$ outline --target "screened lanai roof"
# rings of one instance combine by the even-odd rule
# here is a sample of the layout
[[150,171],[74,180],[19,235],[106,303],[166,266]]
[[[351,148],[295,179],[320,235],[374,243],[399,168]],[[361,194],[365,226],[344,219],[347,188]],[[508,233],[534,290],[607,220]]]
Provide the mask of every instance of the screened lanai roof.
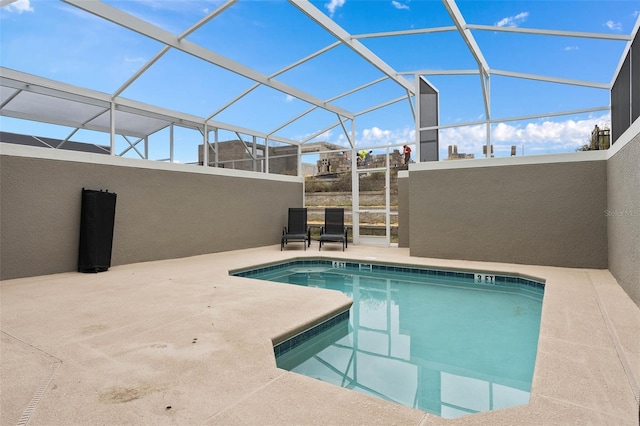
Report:
[[606,124],[610,104],[610,88],[638,25],[638,5],[631,1],[116,1],[65,0],[60,2],[29,0],[2,0],[0,111],[4,130],[19,132],[22,121],[49,123],[70,129],[63,139],[81,130],[111,133],[144,139],[173,125],[205,131],[219,129],[292,145],[324,140],[351,148],[415,143],[416,78],[424,78],[440,93],[439,124],[441,148],[449,143],[468,144],[468,149],[480,150],[486,141],[513,143],[523,139],[520,133],[550,132],[539,136],[564,148],[571,146],[548,129],[556,126],[592,128],[592,124]]

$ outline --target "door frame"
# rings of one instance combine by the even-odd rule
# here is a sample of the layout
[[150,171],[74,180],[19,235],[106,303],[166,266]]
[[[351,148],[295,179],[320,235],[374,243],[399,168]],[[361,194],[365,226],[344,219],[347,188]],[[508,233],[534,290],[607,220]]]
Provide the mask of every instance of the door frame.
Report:
[[[391,242],[390,209],[390,169],[389,171],[390,155],[389,148],[387,146],[385,156],[385,166],[376,168],[354,168],[352,191],[352,223],[353,243],[356,244],[389,247]],[[359,178],[361,174],[371,173],[374,172],[385,172],[385,184],[384,188],[385,198],[385,204],[383,209],[360,208]],[[369,236],[360,234],[360,213],[384,213],[385,221],[385,236]]]

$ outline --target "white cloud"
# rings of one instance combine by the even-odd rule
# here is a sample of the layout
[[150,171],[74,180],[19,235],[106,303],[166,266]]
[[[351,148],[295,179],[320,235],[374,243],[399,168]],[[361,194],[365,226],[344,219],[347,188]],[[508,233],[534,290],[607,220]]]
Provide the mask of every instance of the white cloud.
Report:
[[398,144],[408,142],[413,142],[415,139],[415,129],[411,128],[407,128],[391,130],[384,130],[375,126],[371,128],[363,130],[360,137],[357,141],[357,145],[362,146],[372,146]]
[[362,133],[362,142],[368,142],[387,141],[391,135],[391,131],[387,130],[384,130],[374,126],[373,128],[369,129],[364,129]]
[[517,27],[521,23],[525,21],[529,15],[529,12],[522,12],[514,16],[505,17],[494,25],[501,27]]
[[[511,146],[516,145],[517,155],[522,155],[523,147],[526,155],[566,152],[572,152],[587,143],[592,130],[596,124],[601,128],[609,128],[611,119],[609,114],[576,120],[568,119],[562,121],[540,120],[525,124],[501,123],[492,126],[491,140],[494,147],[494,155],[499,156],[510,156]],[[459,153],[466,153],[475,154],[476,158],[482,157],[482,148],[486,143],[486,124],[442,129],[440,133],[440,150],[445,159],[448,145],[457,145]],[[397,129],[385,129],[374,126],[363,130],[357,135],[356,147],[371,148],[378,146],[397,145],[407,143],[414,144],[416,135],[414,128],[408,127]],[[347,146],[347,141],[342,132],[335,134],[329,131],[313,139],[316,141],[326,141],[340,145]]]
[[[316,142],[327,141],[334,142],[330,139],[332,139],[333,134],[331,130],[328,130],[306,142]],[[294,135],[291,139],[298,140],[306,140],[313,134],[309,133]],[[339,135],[338,138],[340,140],[343,135]]]
[[617,23],[613,21],[609,20],[604,25],[611,30],[616,31],[621,31],[622,29],[622,24],[618,22]]
[[329,12],[332,18],[336,10],[344,5],[346,0],[331,0],[329,3],[325,4],[325,6]]
[[293,102],[296,98],[291,95],[287,94],[285,98],[285,102],[289,103]]
[[34,8],[30,5],[30,0],[18,0],[14,2],[9,4],[6,8],[9,12],[16,12],[20,14],[23,12],[34,12]]
[[329,131],[324,132],[316,137],[315,139],[318,140],[328,140],[330,139],[332,134],[331,130],[327,130]]
[[399,10],[408,10],[410,9],[408,5],[395,0],[394,0],[391,2],[394,7]]
[[[592,117],[580,120],[547,121],[531,122],[525,125],[502,123],[492,126],[491,138],[496,156],[500,156],[500,151],[509,152],[511,146],[516,145],[519,154],[523,145],[526,153],[571,152],[587,143],[589,137],[595,125],[604,128],[609,126],[610,120],[610,114],[597,117]],[[458,153],[475,153],[477,158],[482,152],[482,146],[486,144],[486,125],[480,125],[443,129],[440,133],[440,147],[445,150],[450,145],[458,145]]]
[[575,50],[575,51],[579,50],[579,47],[577,46],[567,46],[563,49],[566,51],[571,51]]
[[[370,128],[364,129],[357,135],[356,146],[369,148],[370,147],[403,144],[408,142],[415,143],[415,129],[407,127],[400,129],[396,129],[392,130],[384,129],[375,126]],[[313,141],[325,141],[336,144],[346,146],[348,145],[348,140],[342,131],[335,134],[330,130],[314,138]],[[309,135],[304,135],[293,138],[302,140],[306,139]]]

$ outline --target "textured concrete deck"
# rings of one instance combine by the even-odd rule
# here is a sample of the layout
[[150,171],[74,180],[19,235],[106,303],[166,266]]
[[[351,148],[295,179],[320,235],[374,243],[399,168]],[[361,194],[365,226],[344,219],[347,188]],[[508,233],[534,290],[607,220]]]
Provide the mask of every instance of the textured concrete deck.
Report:
[[[345,253],[327,244],[319,254],[315,243],[305,252],[294,242],[282,253],[277,246],[114,267],[101,274],[68,273],[1,282],[1,390],[0,425],[174,424],[183,425],[367,424],[425,425],[430,424],[571,424],[638,425],[638,383],[640,379],[640,311],[607,271],[413,258],[407,249],[350,246]],[[530,404],[448,420],[275,368],[271,339],[291,333],[351,304],[347,297],[336,292],[227,276],[228,270],[282,259],[319,255],[323,256],[526,274],[546,279],[540,338]]]

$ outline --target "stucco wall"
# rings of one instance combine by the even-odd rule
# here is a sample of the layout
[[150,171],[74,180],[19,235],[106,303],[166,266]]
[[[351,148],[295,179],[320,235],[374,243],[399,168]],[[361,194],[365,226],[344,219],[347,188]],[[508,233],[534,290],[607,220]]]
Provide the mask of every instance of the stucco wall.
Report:
[[409,210],[409,185],[408,172],[404,171],[399,173],[398,178],[398,246],[406,248],[410,246]]
[[[82,188],[108,190],[117,194],[112,261],[112,266],[143,261],[182,257],[279,243],[282,227],[286,222],[288,207],[303,206],[302,178],[294,177],[265,177],[257,174],[217,169],[205,171],[195,166],[161,164],[155,167],[153,162],[104,156],[92,162],[84,162],[79,159],[92,158],[86,154],[54,153],[67,158],[34,158],[7,154],[7,147],[0,157],[0,215],[1,219],[0,278],[4,279],[77,270],[81,197]],[[36,152],[53,151],[29,147]]]
[[[631,140],[608,160],[607,169],[608,195],[605,215],[607,219],[608,231],[609,269],[634,302],[640,307],[640,130],[640,120],[636,120],[631,133],[622,136]],[[614,146],[623,142],[619,140]]]
[[492,159],[418,165],[409,172],[410,253],[415,256],[572,267],[607,268],[607,222],[605,216],[607,183],[606,152],[596,151],[548,156]]

